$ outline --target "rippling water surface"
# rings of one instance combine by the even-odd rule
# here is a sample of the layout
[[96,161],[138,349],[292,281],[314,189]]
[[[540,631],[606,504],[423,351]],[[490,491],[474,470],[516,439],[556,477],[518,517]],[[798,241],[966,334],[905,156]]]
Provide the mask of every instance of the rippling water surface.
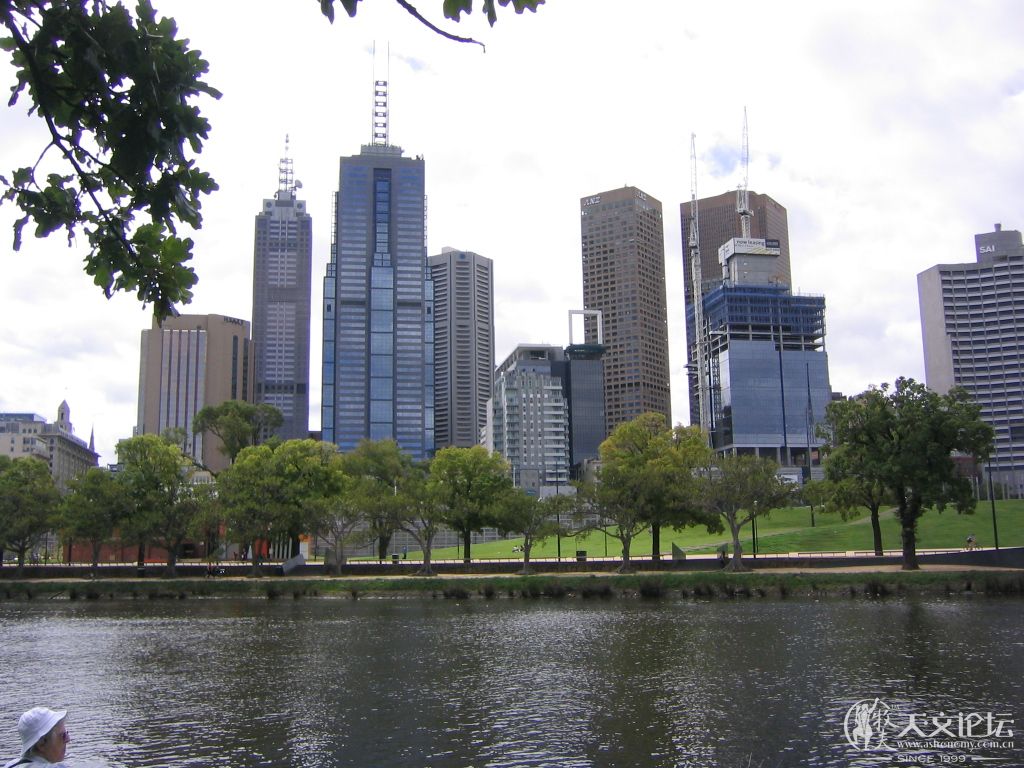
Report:
[[[583,602],[380,600],[193,600],[170,602],[0,603],[0,764],[16,753],[15,721],[21,712],[37,703],[69,709],[70,761],[77,766],[254,766],[659,766],[865,766],[894,764],[894,756],[859,754],[843,738],[843,718],[853,701],[877,697],[920,711],[1012,713],[1024,731],[1024,623],[1019,600],[958,599],[949,601]],[[1024,765],[1024,738],[1017,738],[1017,749],[993,753],[1005,765]]]

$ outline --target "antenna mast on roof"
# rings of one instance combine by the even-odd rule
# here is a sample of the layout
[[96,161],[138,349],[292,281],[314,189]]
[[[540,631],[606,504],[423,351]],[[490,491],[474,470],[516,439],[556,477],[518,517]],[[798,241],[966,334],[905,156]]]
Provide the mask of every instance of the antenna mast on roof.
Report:
[[749,206],[748,179],[749,167],[749,139],[748,134],[747,111],[744,106],[744,117],[742,143],[742,156],[741,161],[743,173],[742,186],[737,189],[736,210],[740,217],[742,238],[751,238],[751,212]]
[[377,146],[389,146],[388,88],[388,82],[390,62],[390,48],[388,44],[387,65],[384,78],[379,80],[376,76],[376,46],[374,42],[374,98],[372,132],[372,145]]
[[708,348],[707,332],[704,327],[703,309],[702,274],[699,234],[699,214],[697,198],[697,166],[695,144],[695,134],[691,133],[690,159],[691,163],[691,192],[689,238],[688,242],[691,272],[695,335],[694,344],[695,359],[692,370],[696,377],[700,425],[701,429],[710,436],[710,419],[707,364]]
[[278,193],[289,192],[294,192],[296,184],[295,185],[293,170],[293,162],[289,155],[289,137],[286,133],[284,156],[279,160],[279,182]]

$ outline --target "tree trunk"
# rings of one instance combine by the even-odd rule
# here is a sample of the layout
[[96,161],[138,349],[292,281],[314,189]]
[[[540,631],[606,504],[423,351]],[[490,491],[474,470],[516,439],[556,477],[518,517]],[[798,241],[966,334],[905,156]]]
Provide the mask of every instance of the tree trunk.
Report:
[[426,539],[420,542],[422,548],[423,556],[422,564],[418,572],[421,575],[430,576],[434,574],[432,567],[432,539]]
[[97,543],[93,543],[92,550],[92,559],[91,566],[92,576],[95,578],[98,574],[98,563],[100,551],[102,546],[102,541]]
[[876,556],[883,556],[883,549],[878,506],[871,507],[871,521],[873,541],[874,551]]
[[141,569],[145,567],[145,544],[142,542],[140,542],[138,547],[137,560],[137,567]]
[[651,527],[652,539],[652,560],[657,562],[661,560],[660,553],[660,525],[656,523],[652,523]]
[[529,575],[533,572],[530,566],[530,555],[532,547],[532,540],[528,537],[524,537],[523,552],[523,567],[519,573],[522,575]]
[[742,562],[742,555],[743,549],[740,540],[740,526],[731,520],[728,520],[733,538],[733,555],[730,561],[726,565],[723,570],[733,572],[738,572],[747,571],[750,569]]
[[916,521],[913,516],[909,511],[905,510],[900,513],[902,542],[902,552],[903,556],[902,565],[902,570],[919,570],[916,553]]
[[463,532],[463,557],[464,563],[471,563],[471,530],[467,528]]
[[632,537],[622,536],[620,540],[622,544],[622,562],[620,566],[617,570],[618,573],[633,573],[635,570],[630,562],[630,549]]
[[168,552],[165,571],[165,577],[172,578],[176,576],[176,568],[178,545],[177,543],[173,543],[168,548]]
[[388,550],[392,536],[390,534],[378,536],[378,559],[383,560],[387,559]]
[[301,546],[300,545],[300,539],[298,534],[293,534],[290,538],[290,558],[298,556],[300,553]]
[[23,575],[27,550],[26,546],[16,549],[18,556],[18,561],[16,573],[20,578]]

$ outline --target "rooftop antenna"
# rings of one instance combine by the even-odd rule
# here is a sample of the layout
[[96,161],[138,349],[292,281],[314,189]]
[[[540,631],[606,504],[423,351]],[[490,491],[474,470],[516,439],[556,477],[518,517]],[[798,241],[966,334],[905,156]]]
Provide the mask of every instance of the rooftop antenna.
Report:
[[742,154],[741,161],[743,173],[742,184],[737,190],[736,210],[740,217],[741,227],[741,237],[745,239],[751,237],[751,213],[749,205],[748,180],[749,166],[749,144],[747,114],[746,106],[744,109],[744,116],[742,140]]
[[390,62],[390,44],[388,44],[387,58],[384,79],[378,79],[376,75],[376,44],[374,43],[373,53],[374,59],[374,97],[372,131],[372,145],[377,146],[389,146],[388,85]]
[[695,134],[691,133],[690,161],[691,165],[691,193],[689,238],[688,242],[690,258],[695,332],[695,353],[694,372],[696,376],[700,427],[710,437],[710,423],[708,368],[707,362],[709,341],[704,324],[703,312],[702,271],[699,236],[699,214],[697,198],[697,166],[695,144]]
[[293,162],[289,155],[289,146],[290,142],[289,135],[286,133],[284,155],[279,162],[279,176],[278,197],[282,193],[293,193],[297,185],[294,179],[293,166]]

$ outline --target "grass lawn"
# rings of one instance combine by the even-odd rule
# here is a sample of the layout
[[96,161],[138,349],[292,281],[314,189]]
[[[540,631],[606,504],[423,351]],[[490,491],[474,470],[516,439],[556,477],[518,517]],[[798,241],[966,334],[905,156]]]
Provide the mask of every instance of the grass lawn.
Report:
[[[870,550],[873,546],[868,512],[844,522],[838,515],[815,512],[815,526],[811,528],[809,507],[778,509],[770,517],[757,520],[759,553]],[[974,533],[980,547],[991,547],[993,543],[992,517],[989,502],[981,502],[973,515],[959,515],[953,510],[926,512],[918,522],[918,548],[962,548],[967,536]],[[673,542],[688,553],[713,553],[718,545],[729,540],[728,534],[708,534],[704,528],[689,528],[681,530],[661,530],[661,548],[662,554],[670,554]],[[1024,546],[1024,500],[996,501],[996,515],[1000,547]],[[572,557],[577,549],[586,550],[590,556],[621,557],[619,541],[598,531],[586,536],[563,538],[561,542],[562,558]],[[521,555],[511,551],[522,539],[473,544],[473,558],[518,559]],[[887,549],[900,549],[899,525],[892,512],[883,511],[881,517],[883,546]],[[649,531],[633,541],[631,556],[643,557],[651,555],[651,537]],[[531,554],[533,558],[556,557],[556,542],[553,538],[535,546]],[[455,559],[461,553],[456,547],[434,550],[434,559]],[[742,529],[742,540],[746,553],[751,549],[750,524]],[[409,551],[409,559],[419,559],[419,552]]]

